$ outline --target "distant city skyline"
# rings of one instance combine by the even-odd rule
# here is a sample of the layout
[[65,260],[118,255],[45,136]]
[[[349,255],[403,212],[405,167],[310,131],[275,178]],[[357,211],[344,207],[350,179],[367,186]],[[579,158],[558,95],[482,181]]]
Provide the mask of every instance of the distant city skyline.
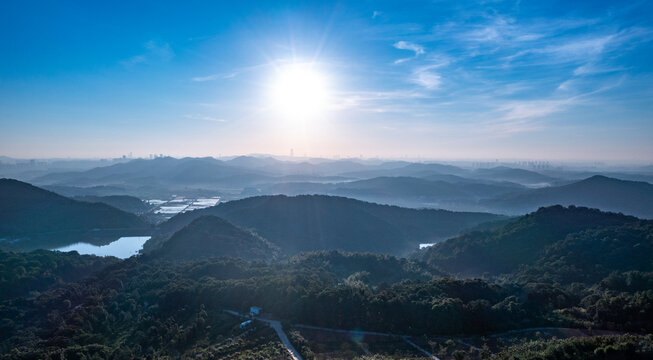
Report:
[[34,3],[27,1],[0,3],[0,155],[16,158],[115,158],[132,153],[135,158],[163,154],[177,157],[262,154],[320,157],[446,160],[506,160],[596,161],[650,164],[653,158],[653,2],[626,3],[613,1],[547,2],[523,1],[472,2],[468,1],[415,2],[409,7],[402,2],[203,2],[76,3],[70,2]]
[[452,164],[470,168],[488,168],[500,166],[534,169],[540,169],[560,167],[571,168],[594,168],[599,169],[618,168],[634,170],[652,166],[651,162],[643,161],[610,161],[600,160],[566,159],[506,158],[439,158],[403,156],[389,157],[374,156],[368,157],[356,156],[315,156],[266,154],[256,153],[254,154],[241,154],[227,155],[219,154],[215,155],[209,154],[201,156],[175,156],[168,154],[149,154],[142,156],[124,154],[117,156],[83,157],[49,157],[35,158],[7,157],[0,154],[0,163],[10,164],[15,163],[22,163],[75,162],[106,162],[138,160],[151,160],[170,157],[175,159],[188,158],[212,158],[225,161],[240,157],[251,157],[264,158],[271,157],[282,161],[301,162],[340,161],[354,161],[369,164],[397,161],[402,161],[414,163],[435,163]]

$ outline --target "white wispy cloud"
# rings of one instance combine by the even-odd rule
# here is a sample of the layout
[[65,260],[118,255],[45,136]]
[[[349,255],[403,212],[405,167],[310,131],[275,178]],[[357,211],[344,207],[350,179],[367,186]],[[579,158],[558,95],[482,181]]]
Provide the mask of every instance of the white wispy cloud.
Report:
[[434,71],[436,69],[444,65],[442,64],[434,64],[436,65],[431,65],[419,67],[415,69],[412,78],[413,82],[430,90],[439,88],[442,82],[442,78],[440,74]]
[[164,60],[169,60],[175,55],[168,43],[159,43],[155,41],[151,40],[145,44],[145,48],[150,56],[158,57]]
[[540,121],[529,119],[516,119],[512,120],[496,120],[483,122],[480,126],[473,128],[474,131],[495,136],[496,137],[508,137],[515,134],[540,130],[545,126]]
[[203,76],[197,76],[190,79],[191,81],[198,82],[202,82],[219,80],[230,79],[256,70],[278,66],[277,63],[281,63],[285,60],[278,60],[249,66],[239,67],[227,72],[211,74]]
[[424,99],[430,96],[420,91],[408,91],[398,90],[396,91],[353,91],[339,92],[334,94],[330,110],[339,111],[354,109],[354,110],[370,112],[398,112],[404,101],[409,100]]
[[195,82],[201,82],[212,81],[222,79],[228,79],[236,77],[239,74],[236,72],[231,72],[233,73],[219,74],[210,74],[212,75],[193,77],[191,80]]
[[394,47],[401,50],[406,50],[414,52],[414,56],[410,58],[404,58],[396,60],[394,63],[397,64],[416,58],[420,55],[425,53],[424,47],[418,44],[406,41],[398,41],[393,44]]
[[568,91],[572,89],[574,84],[577,81],[574,79],[570,79],[561,83],[557,88],[557,90],[566,91]]
[[[599,32],[586,34],[579,36],[565,36],[551,39],[537,46],[526,49],[520,50],[516,53],[505,58],[506,60],[511,61],[528,55],[541,56],[545,58],[545,62],[552,63],[579,62],[593,63],[601,59],[604,55],[624,51],[629,47],[633,47],[642,42],[647,42],[653,40],[653,30],[642,28],[627,28],[619,31],[609,32]],[[542,62],[533,61],[534,64],[541,64]]]
[[194,114],[188,114],[183,116],[185,117],[183,118],[195,120],[199,120],[215,122],[226,122],[226,120],[224,119],[211,116],[202,115]]
[[542,100],[529,100],[508,102],[497,109],[505,114],[499,119],[505,121],[522,120],[543,117],[563,110],[564,108],[578,103],[578,98],[566,98],[568,99]]
[[143,44],[144,52],[134,56],[120,62],[124,66],[129,68],[139,64],[144,64],[149,63],[153,61],[168,61],[174,57],[174,53],[172,49],[168,43],[161,43],[151,40]]
[[131,67],[138,64],[144,63],[148,60],[147,59],[144,55],[135,55],[137,56],[133,56],[126,60],[122,61],[121,62],[122,65],[126,67]]
[[491,101],[499,103],[491,113],[494,114],[493,119],[482,121],[474,131],[498,137],[507,137],[515,134],[540,130],[546,127],[546,117],[563,111],[569,107],[578,103],[578,98],[570,98],[568,99],[544,99],[534,100],[506,101],[502,102],[495,100]]
[[600,19],[532,19],[527,22],[520,22],[512,17],[499,14],[491,16],[486,16],[487,22],[479,24],[468,25],[467,23],[454,24],[444,28],[436,28],[433,30],[442,32],[441,36],[452,36],[462,41],[470,43],[477,43],[482,46],[518,47],[525,43],[538,41],[557,36],[566,31],[583,27],[597,23]]
[[566,80],[556,88],[565,92],[563,97],[553,95],[548,98],[538,99],[502,101],[498,99],[488,100],[495,104],[493,112],[494,118],[483,123],[484,130],[499,135],[508,135],[521,132],[540,130],[545,127],[547,123],[546,119],[552,115],[565,112],[578,106],[593,103],[598,103],[597,95],[618,87],[623,83],[623,77],[615,81],[609,80],[599,86],[584,92],[578,92],[575,79]]
[[[502,136],[546,129],[560,125],[559,119],[570,119],[570,114],[584,115],[579,111],[590,104],[600,106],[612,95],[606,91],[629,79],[608,73],[629,71],[631,67],[621,63],[622,55],[642,48],[645,42],[653,40],[653,29],[619,22],[613,12],[586,18],[521,17],[521,12],[508,9],[508,16],[494,11],[461,13],[429,28],[408,23],[384,27],[374,34],[381,36],[396,49],[410,51],[410,55],[394,61],[395,64],[406,63],[389,73],[399,83],[410,82],[418,92],[409,98],[386,98],[385,95],[396,96],[392,91],[378,97],[359,93],[343,98],[340,107],[380,113],[401,112],[410,109],[405,115],[414,119],[417,112],[433,117],[451,116],[458,120],[463,116],[480,131]],[[435,53],[448,60],[432,63]],[[407,73],[397,73],[397,69],[401,70]],[[446,91],[435,91],[446,87]]]
[[609,43],[615,38],[615,34],[567,40],[557,44],[549,45],[539,48],[533,48],[521,50],[514,54],[506,57],[507,60],[513,60],[531,54],[541,54],[549,56],[549,59],[563,62],[577,60],[582,58],[586,59],[601,54]]
[[534,87],[526,81],[519,81],[521,82],[503,84],[497,85],[493,85],[493,94],[501,96],[513,95],[524,91],[532,89]]
[[600,65],[593,63],[587,63],[576,68],[573,73],[575,76],[579,76],[597,74],[607,73],[623,71],[627,69],[623,67],[609,67]]

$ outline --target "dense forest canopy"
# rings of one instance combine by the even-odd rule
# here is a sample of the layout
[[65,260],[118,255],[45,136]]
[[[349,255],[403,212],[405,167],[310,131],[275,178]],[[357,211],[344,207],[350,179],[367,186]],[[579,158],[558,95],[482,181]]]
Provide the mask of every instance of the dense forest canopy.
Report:
[[[97,352],[113,357],[178,356],[188,351],[209,351],[205,346],[232,334],[236,324],[222,313],[224,309],[246,310],[250,306],[261,306],[276,317],[295,323],[346,329],[363,329],[402,334],[461,335],[483,334],[523,328],[555,326],[572,327],[590,327],[639,332],[653,332],[653,293],[650,289],[653,273],[639,270],[617,271],[590,286],[583,287],[543,282],[509,282],[499,279],[454,279],[422,262],[383,255],[322,252],[306,254],[277,263],[254,262],[225,258],[217,258],[177,264],[161,260],[154,254],[103,264],[104,268],[82,280],[67,279],[22,299],[17,295],[4,298],[0,312],[2,322],[0,347],[5,353],[16,348],[6,358],[41,357],[53,356],[62,349],[71,353],[91,355]],[[38,252],[19,256],[37,264],[40,273],[50,272],[62,257],[72,257],[74,262],[80,255],[51,252]],[[24,275],[5,272],[6,282],[17,284]],[[20,255],[11,254],[2,258],[3,263]]]
[[[319,358],[313,351],[321,348],[299,325],[347,331],[370,331],[389,334],[403,343],[404,335],[435,351],[433,343],[422,339],[447,337],[489,339],[498,333],[518,330],[548,328],[596,329],[617,335],[582,339],[522,341],[493,347],[493,351],[439,345],[442,358],[482,358],[490,353],[501,359],[517,354],[527,359],[549,353],[582,358],[591,349],[604,358],[623,356],[645,358],[651,354],[650,334],[653,330],[653,221],[581,207],[550,206],[521,217],[509,218],[490,214],[408,209],[328,196],[260,196],[181,214],[160,225],[141,255],[124,260],[41,250],[27,253],[0,252],[0,359],[138,358],[197,358],[286,357],[285,347],[266,324],[258,321],[241,328],[241,320],[224,310],[246,313],[251,306],[262,307],[268,316],[282,321],[291,339],[307,359]],[[74,201],[20,182],[4,181],[5,196],[16,209],[32,215],[55,209],[72,216],[79,211],[85,212],[82,223],[62,222],[62,227],[112,225],[111,221],[126,219],[129,226],[143,226],[142,219],[103,204]],[[448,235],[454,237],[417,252],[417,244]],[[9,227],[26,228],[32,220],[16,217]],[[37,217],[34,222],[46,228],[54,225]],[[401,345],[396,345],[396,354],[404,354]],[[396,257],[413,249],[410,257]]]
[[[435,245],[419,255],[422,259],[447,271],[467,275],[477,276],[487,273],[495,275],[515,272],[520,266],[551,262],[557,251],[559,257],[567,253],[560,254],[563,247],[569,248],[575,246],[577,251],[570,254],[578,259],[585,258],[583,263],[571,261],[569,265],[582,266],[591,266],[587,262],[603,259],[609,262],[620,261],[622,266],[628,266],[627,262],[639,259],[644,255],[650,254],[652,241],[650,229],[653,222],[619,214],[602,212],[598,210],[581,207],[551,206],[521,217],[500,227],[485,231],[472,232]],[[621,247],[624,256],[615,257],[610,261],[606,255]],[[622,234],[616,239],[607,242],[604,238],[610,231],[615,234]],[[583,243],[580,238],[588,238]]]

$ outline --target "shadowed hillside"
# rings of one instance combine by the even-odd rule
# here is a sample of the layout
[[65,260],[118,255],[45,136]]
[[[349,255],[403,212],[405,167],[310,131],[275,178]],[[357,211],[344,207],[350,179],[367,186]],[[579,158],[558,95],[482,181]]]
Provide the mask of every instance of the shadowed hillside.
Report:
[[[55,246],[63,239],[73,233],[78,234],[89,231],[108,229],[122,229],[126,230],[149,229],[149,225],[134,214],[127,213],[105,204],[76,201],[16,180],[6,179],[0,179],[0,238],[4,238],[7,243],[23,248],[31,248]],[[17,242],[10,240],[20,238]]]
[[140,199],[132,196],[122,195],[100,196],[93,196],[89,195],[87,196],[81,196],[73,198],[76,200],[93,203],[103,203],[124,211],[136,214],[141,214],[146,212],[150,209],[149,205]]
[[305,251],[339,249],[349,251],[368,251],[378,253],[405,253],[416,249],[421,242],[436,242],[459,233],[465,229],[487,221],[501,219],[501,216],[483,213],[469,213],[427,209],[421,210],[374,204],[341,197],[321,196],[317,195],[289,197],[280,195],[254,197],[220,204],[210,208],[180,214],[160,225],[160,234],[171,234],[202,215],[213,215],[221,217],[241,227],[253,230],[281,248],[283,252],[290,254]]
[[556,181],[556,179],[533,171],[523,169],[506,167],[507,166],[497,166],[499,167],[477,169],[473,172],[473,176],[482,179],[498,181],[506,181],[529,185],[548,185]]
[[192,260],[215,257],[227,257],[240,258],[248,260],[257,260],[274,259],[278,249],[263,238],[242,229],[216,216],[202,216],[177,232],[161,246],[160,250],[156,251],[156,256],[174,260]]
[[484,202],[491,208],[501,209],[514,213],[521,213],[533,211],[539,207],[558,204],[565,205],[574,205],[598,208],[605,211],[621,212],[630,215],[646,218],[653,218],[653,185],[643,182],[620,180],[597,175],[578,182],[561,186],[537,189],[499,196]]

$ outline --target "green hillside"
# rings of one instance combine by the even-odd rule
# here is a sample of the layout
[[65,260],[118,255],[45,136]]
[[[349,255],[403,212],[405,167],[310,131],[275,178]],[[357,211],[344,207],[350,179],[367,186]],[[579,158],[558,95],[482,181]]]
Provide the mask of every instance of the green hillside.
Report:
[[84,196],[80,196],[73,198],[76,200],[94,203],[103,203],[129,213],[142,214],[148,211],[150,207],[146,202],[136,197],[125,195],[96,196],[95,196],[88,195]]
[[7,179],[0,179],[0,239],[4,239],[0,245],[10,244],[23,248],[46,247],[60,245],[62,241],[75,241],[79,234],[101,230],[124,230],[149,229],[149,225],[137,216],[120,210],[102,203],[89,203],[70,199],[17,180]]
[[239,228],[229,222],[215,216],[205,216],[198,218],[176,233],[162,245],[155,255],[163,258],[175,260],[192,260],[215,257],[231,257],[252,260],[269,260],[275,257],[278,249],[267,241],[259,236]]
[[[521,266],[534,264],[547,254],[549,247],[560,244],[568,235],[593,229],[639,223],[636,218],[619,214],[602,212],[598,210],[581,207],[573,207],[551,206],[521,217],[499,228],[487,231],[474,232],[437,244],[422,253],[421,258],[430,264],[450,272],[476,276],[486,273],[493,274],[512,273]],[[596,250],[595,246],[586,242],[582,248],[584,252],[592,252]]]

